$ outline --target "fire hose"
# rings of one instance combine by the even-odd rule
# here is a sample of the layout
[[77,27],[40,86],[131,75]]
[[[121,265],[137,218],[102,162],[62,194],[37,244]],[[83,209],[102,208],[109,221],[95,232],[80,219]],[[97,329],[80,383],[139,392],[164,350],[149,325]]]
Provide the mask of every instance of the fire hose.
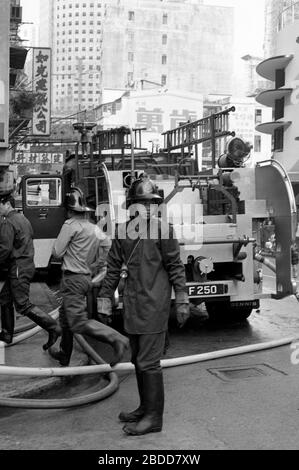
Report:
[[[75,334],[75,338],[85,352],[92,358],[96,365],[80,366],[74,367],[42,368],[7,366],[0,366],[0,375],[47,377],[61,377],[79,375],[104,374],[109,374],[110,382],[105,388],[94,393],[68,399],[36,399],[10,398],[0,397],[0,406],[40,409],[53,409],[74,407],[102,400],[116,391],[119,385],[116,372],[129,372],[135,370],[133,363],[120,363],[113,367],[103,361],[100,357],[81,335]],[[162,368],[174,367],[192,364],[233,356],[280,347],[293,343],[298,338],[294,337],[283,338],[262,343],[249,345],[194,355],[161,360],[161,364]],[[13,345],[24,340],[40,331],[40,327],[36,327],[31,330],[22,334],[14,338]],[[254,258],[263,263],[275,272],[275,266],[270,262],[260,255],[256,254]],[[54,318],[58,316],[58,308],[50,313]]]
[[[108,373],[111,381],[109,385],[97,392],[80,397],[76,397],[68,399],[44,399],[0,398],[0,406],[41,409],[68,408],[98,401],[110,395],[118,389],[118,380],[115,373],[120,371],[124,372],[135,371],[134,367],[132,363],[120,363],[112,368],[109,364],[106,364],[80,335],[75,335],[76,339],[83,348],[92,358],[98,364],[94,365],[71,367],[49,368],[15,367],[16,366],[0,366],[0,375],[28,376],[43,377],[61,377],[79,375],[101,374]],[[162,360],[160,365],[164,368],[173,367],[191,364],[238,355],[279,347],[292,343],[296,338],[291,337],[283,339],[275,340],[262,343],[221,350],[195,355]]]
[[[113,394],[118,388],[119,384],[117,374],[111,370],[108,373],[110,382],[106,387],[95,392],[94,393],[68,399],[33,399],[0,397],[0,406],[19,408],[36,409],[50,409],[67,408],[79,406],[99,401]],[[83,337],[83,336],[75,333],[74,337],[83,350],[83,351],[87,353],[96,364],[106,364],[105,362],[88,343]],[[14,337],[13,342],[10,344],[5,345],[5,347],[10,347],[31,337],[38,333],[41,329],[38,325],[25,332]],[[58,319],[58,308],[49,313],[53,319]],[[21,376],[28,375],[22,373],[23,367],[15,367],[16,370],[21,371]],[[81,366],[71,369],[78,369],[85,366]],[[17,373],[12,373],[11,375],[20,375]],[[50,374],[52,375],[59,376],[59,374]],[[43,370],[36,368],[32,368],[36,370]],[[0,369],[7,366],[0,366]],[[37,376],[34,372],[32,376]],[[78,375],[77,373],[70,375]]]

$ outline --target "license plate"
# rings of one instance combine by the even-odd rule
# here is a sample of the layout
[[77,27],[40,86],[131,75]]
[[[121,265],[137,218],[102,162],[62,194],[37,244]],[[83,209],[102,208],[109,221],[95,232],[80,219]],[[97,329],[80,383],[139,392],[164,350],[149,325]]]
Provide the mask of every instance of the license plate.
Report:
[[228,290],[228,286],[224,284],[203,284],[199,285],[188,285],[188,296],[191,297],[202,297],[220,295],[227,294]]

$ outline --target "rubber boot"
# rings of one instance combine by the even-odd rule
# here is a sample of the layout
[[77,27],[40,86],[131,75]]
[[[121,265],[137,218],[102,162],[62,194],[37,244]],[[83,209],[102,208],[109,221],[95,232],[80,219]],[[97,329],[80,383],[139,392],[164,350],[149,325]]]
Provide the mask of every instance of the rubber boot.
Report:
[[49,349],[49,354],[55,359],[59,361],[60,365],[65,367],[69,365],[72,352],[73,348],[73,333],[67,328],[63,328],[61,337],[60,348],[59,350],[53,350]]
[[103,342],[109,344],[113,347],[115,355],[114,360],[110,362],[111,367],[112,367],[121,360],[125,352],[129,345],[129,340],[124,336],[117,331],[110,327],[106,325],[95,320],[92,319],[87,321],[82,329],[81,333],[87,335]]
[[164,391],[162,370],[158,369],[159,370],[147,371],[143,372],[143,388],[144,410],[145,410],[144,415],[138,422],[126,424],[123,428],[123,431],[128,435],[141,435],[153,432],[159,432],[162,430],[164,405]]
[[11,344],[13,340],[14,327],[15,321],[15,316],[13,304],[7,304],[1,306],[1,322],[2,330],[0,333],[0,341],[2,341],[6,343],[7,344]]
[[143,387],[143,377],[142,372],[141,372],[137,369],[135,369],[138,388],[139,395],[140,399],[140,403],[139,407],[135,410],[131,412],[125,413],[127,412],[121,412],[119,415],[119,420],[122,422],[136,422],[140,420],[143,416],[144,414],[143,395],[142,397]]
[[43,345],[43,350],[47,350],[56,342],[58,338],[61,334],[61,329],[57,322],[48,314],[39,308],[35,306],[28,312],[24,314],[39,326],[46,330],[49,336],[48,338],[48,342]]

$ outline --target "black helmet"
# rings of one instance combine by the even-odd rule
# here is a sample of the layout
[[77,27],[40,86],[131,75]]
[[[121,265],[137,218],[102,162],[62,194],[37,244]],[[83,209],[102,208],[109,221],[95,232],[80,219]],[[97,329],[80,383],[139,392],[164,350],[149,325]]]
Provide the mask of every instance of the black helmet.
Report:
[[73,210],[71,211],[80,212],[89,212],[94,210],[86,206],[85,198],[83,192],[80,188],[74,187],[72,187],[70,192],[67,196],[66,200],[66,204],[67,208]]
[[147,201],[151,201],[154,203],[158,203],[162,202],[162,198],[159,193],[158,188],[148,176],[147,174],[142,174],[139,178],[134,181],[129,189],[127,199],[127,203],[130,205],[138,202]]

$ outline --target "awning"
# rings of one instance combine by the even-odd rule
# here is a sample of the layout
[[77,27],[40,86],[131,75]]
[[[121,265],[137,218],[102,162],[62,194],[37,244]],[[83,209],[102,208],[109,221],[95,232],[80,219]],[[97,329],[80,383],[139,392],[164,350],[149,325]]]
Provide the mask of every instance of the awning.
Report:
[[272,122],[269,122],[260,124],[255,127],[256,131],[267,134],[273,134],[276,129],[281,128],[281,127],[286,128],[290,126],[292,122],[290,121],[276,121]]
[[25,64],[26,58],[28,51],[29,50],[24,47],[20,46],[10,46],[10,68],[15,69],[23,69]]
[[293,58],[293,55],[281,55],[283,56],[278,56],[269,58],[260,63],[256,68],[257,73],[264,78],[269,79],[267,80],[275,81],[275,74],[276,70],[281,69],[285,69],[289,63]]
[[256,101],[261,104],[270,107],[274,107],[275,105],[275,101],[287,96],[288,96],[292,93],[293,89],[291,88],[280,88],[276,89],[266,90],[259,93],[256,97]]

